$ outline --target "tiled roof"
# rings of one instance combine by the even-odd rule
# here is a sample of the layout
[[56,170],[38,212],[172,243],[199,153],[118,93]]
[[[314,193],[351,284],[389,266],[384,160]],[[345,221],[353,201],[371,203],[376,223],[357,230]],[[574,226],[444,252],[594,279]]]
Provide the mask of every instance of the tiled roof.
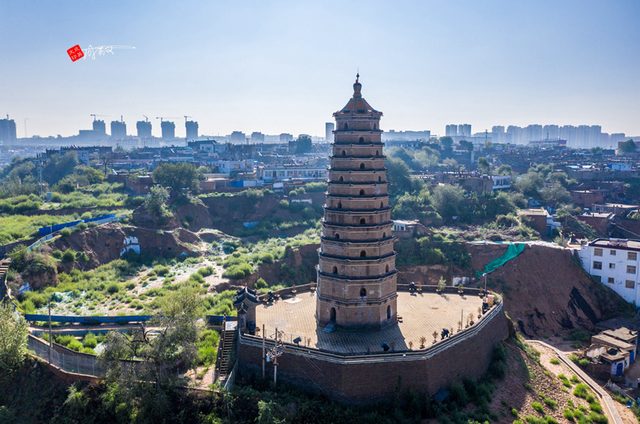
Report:
[[349,101],[345,107],[341,110],[335,113],[334,112],[334,116],[338,115],[361,114],[369,114],[373,113],[378,114],[382,114],[371,107],[369,103],[361,96],[361,91],[362,83],[356,82],[353,87],[354,87],[354,92],[353,96]]

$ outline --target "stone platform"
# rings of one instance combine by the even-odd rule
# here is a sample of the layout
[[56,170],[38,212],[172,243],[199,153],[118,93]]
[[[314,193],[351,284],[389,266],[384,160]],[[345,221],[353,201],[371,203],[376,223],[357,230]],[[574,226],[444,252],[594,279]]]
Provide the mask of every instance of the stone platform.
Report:
[[[272,339],[276,328],[285,333],[281,340],[287,343],[293,343],[296,338],[300,337],[299,346],[306,346],[335,354],[351,355],[383,352],[380,344],[385,343],[394,351],[407,351],[411,341],[413,350],[419,350],[421,337],[426,337],[425,348],[433,345],[433,331],[438,333],[438,341],[443,328],[452,329],[456,332],[463,312],[465,325],[469,314],[473,313],[475,322],[477,322],[478,308],[482,308],[482,300],[477,294],[437,293],[420,293],[398,292],[397,306],[402,322],[383,329],[357,332],[340,330],[329,333],[322,332],[324,328],[317,325],[315,315],[317,298],[315,292],[303,292],[294,297],[278,301],[272,304],[262,304],[256,307],[256,328],[261,330],[264,323],[267,338]],[[255,335],[261,337],[261,332]]]

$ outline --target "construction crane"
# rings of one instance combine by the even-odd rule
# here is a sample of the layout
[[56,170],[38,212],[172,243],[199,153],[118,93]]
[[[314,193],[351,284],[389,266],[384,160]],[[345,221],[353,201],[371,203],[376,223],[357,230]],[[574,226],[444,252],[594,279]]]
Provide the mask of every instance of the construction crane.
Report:
[[177,117],[156,117],[156,119],[160,119],[161,121],[162,122],[164,121],[162,120],[176,119],[180,119]]
[[94,117],[94,121],[96,121],[96,117],[110,117],[107,115],[103,115],[91,114],[89,115]]
[[146,115],[142,115],[145,117],[146,122],[148,122],[148,117]]
[[184,116],[185,120],[185,125],[187,121],[187,118],[192,118],[192,116]]

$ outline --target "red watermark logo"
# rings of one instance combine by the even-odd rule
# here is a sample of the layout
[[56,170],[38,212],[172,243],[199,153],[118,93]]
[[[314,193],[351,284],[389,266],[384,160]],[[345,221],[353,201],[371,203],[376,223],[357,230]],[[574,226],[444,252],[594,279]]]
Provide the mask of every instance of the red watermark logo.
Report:
[[69,55],[72,61],[76,62],[75,61],[85,56],[83,52],[79,45],[77,45],[67,50],[67,52]]

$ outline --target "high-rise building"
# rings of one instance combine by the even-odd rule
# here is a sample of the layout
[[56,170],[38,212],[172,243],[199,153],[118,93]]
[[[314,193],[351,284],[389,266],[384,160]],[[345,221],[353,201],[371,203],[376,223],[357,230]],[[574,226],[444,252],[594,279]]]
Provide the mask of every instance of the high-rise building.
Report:
[[545,125],[543,128],[543,137],[544,139],[553,140],[558,140],[560,137],[559,126],[557,125]]
[[251,143],[257,144],[264,143],[265,139],[264,134],[263,134],[260,132],[253,132],[251,135]]
[[292,134],[285,133],[281,133],[279,137],[280,139],[280,143],[287,143],[293,140],[293,138]]
[[98,140],[106,137],[106,126],[104,121],[102,120],[94,120],[93,123],[93,129],[94,133]]
[[122,121],[113,121],[110,123],[111,133],[111,137],[114,138],[125,138],[126,136],[126,125],[127,124]]
[[187,121],[185,122],[186,132],[186,139],[189,140],[196,140],[198,137],[198,130],[199,126],[197,122],[195,121]]
[[446,125],[445,134],[447,136],[451,136],[451,137],[459,135],[458,134],[458,126],[454,124],[450,125]]
[[137,136],[141,138],[145,138],[153,136],[152,135],[152,126],[151,122],[147,121],[138,121],[136,124],[137,132]]
[[334,139],[333,130],[334,132],[335,127],[334,123],[326,123],[325,126],[325,138],[328,143],[333,143]]
[[5,144],[13,143],[17,140],[16,129],[16,125],[14,119],[0,119],[0,142],[3,142]]
[[379,123],[382,113],[372,108],[361,95],[361,85],[356,79],[353,96],[344,108],[334,114],[336,121],[335,141],[332,146],[331,163],[319,258],[316,318],[320,325],[333,324],[341,328],[360,329],[369,328],[378,329],[397,322],[397,274],[395,263],[394,238],[391,234],[393,223],[390,218],[389,196],[387,192],[387,179]]
[[161,121],[162,140],[163,139],[167,140],[174,139],[175,139],[175,125],[173,122],[169,121]]
[[242,144],[246,143],[246,137],[244,133],[239,131],[233,131],[231,135],[231,143],[234,144]]
[[471,136],[471,125],[469,124],[461,124],[459,125],[458,126],[458,131],[457,129],[458,134],[456,135],[460,136],[469,137]]
[[491,138],[493,143],[504,143],[508,141],[506,141],[505,132],[505,127],[503,126],[494,126],[492,127]]

